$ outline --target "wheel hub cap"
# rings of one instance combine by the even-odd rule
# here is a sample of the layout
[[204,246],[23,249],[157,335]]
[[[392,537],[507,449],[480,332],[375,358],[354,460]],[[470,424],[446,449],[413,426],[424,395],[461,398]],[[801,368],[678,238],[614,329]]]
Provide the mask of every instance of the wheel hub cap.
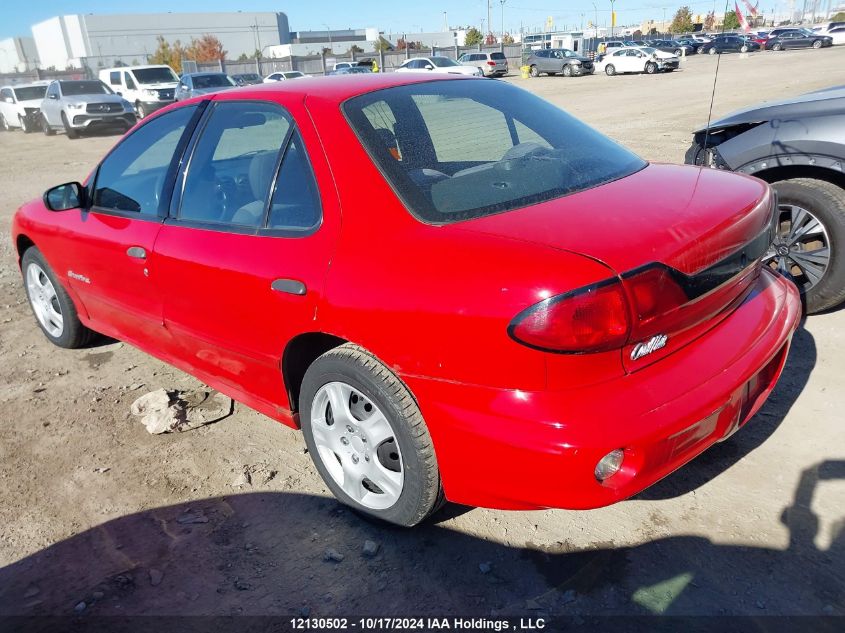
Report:
[[357,389],[343,382],[331,382],[320,388],[314,398],[311,411],[311,427],[319,458],[334,481],[348,496],[365,507],[372,509],[387,509],[396,503],[403,489],[404,469],[400,451],[391,424],[377,406]]
[[824,225],[808,210],[796,205],[782,204],[779,206],[778,231],[773,243],[763,258],[764,263],[784,274],[791,276],[802,291],[806,292],[821,281],[830,264],[830,240]]
[[27,267],[26,278],[26,286],[32,308],[39,322],[50,335],[57,338],[61,336],[63,329],[63,317],[56,290],[43,269],[36,264],[32,263]]

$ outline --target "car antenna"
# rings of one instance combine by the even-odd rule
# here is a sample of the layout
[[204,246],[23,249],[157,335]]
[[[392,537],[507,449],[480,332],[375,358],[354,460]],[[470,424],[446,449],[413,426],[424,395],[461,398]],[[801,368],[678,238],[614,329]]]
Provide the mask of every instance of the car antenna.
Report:
[[[721,58],[721,54],[717,53],[717,63],[715,71],[707,122],[702,150],[704,153],[704,160],[706,160],[707,155],[708,139],[710,132],[710,126],[712,117],[712,113],[715,97],[716,87]],[[726,0],[725,5],[725,9],[723,14],[723,18],[721,34],[724,35],[726,26],[725,21],[729,5],[729,0]]]

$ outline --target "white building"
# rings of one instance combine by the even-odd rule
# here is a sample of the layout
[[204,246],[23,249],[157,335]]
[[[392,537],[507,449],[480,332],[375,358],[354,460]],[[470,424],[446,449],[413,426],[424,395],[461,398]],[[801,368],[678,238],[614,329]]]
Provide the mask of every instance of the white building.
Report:
[[318,55],[325,49],[329,49],[331,54],[346,54],[354,45],[367,53],[371,53],[375,50],[374,46],[380,35],[378,29],[373,28],[336,30],[324,31],[302,31],[290,33],[290,43],[269,47],[264,52],[266,57],[280,58],[292,56],[301,56]]
[[38,55],[33,37],[15,37],[0,40],[0,73],[7,73],[22,72],[34,69],[38,64]]
[[286,14],[278,12],[231,12],[227,13],[181,13],[104,15],[94,14],[57,16],[32,26],[32,32],[42,68],[50,68],[113,66],[117,63],[133,64],[146,63],[146,57],[157,49],[159,35],[172,45],[178,39],[184,46],[206,34],[213,34],[220,40],[229,59],[235,59],[244,54],[250,56],[269,46],[289,43],[291,34]]

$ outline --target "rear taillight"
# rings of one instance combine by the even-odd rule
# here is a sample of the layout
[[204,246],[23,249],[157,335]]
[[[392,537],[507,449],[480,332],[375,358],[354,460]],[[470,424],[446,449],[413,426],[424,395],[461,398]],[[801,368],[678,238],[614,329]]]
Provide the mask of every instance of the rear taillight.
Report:
[[510,336],[520,343],[536,349],[561,353],[587,353],[605,351],[622,347],[628,339],[630,328],[629,309],[622,283],[617,279],[612,279],[547,299],[524,310],[513,319],[508,329]]
[[496,66],[496,62],[491,61],[487,61],[486,64],[489,66]]
[[658,321],[665,323],[664,318],[685,304],[689,301],[687,294],[675,280],[670,269],[659,265],[654,266],[623,276],[630,300],[634,319],[632,339],[638,340],[656,333],[660,329]]

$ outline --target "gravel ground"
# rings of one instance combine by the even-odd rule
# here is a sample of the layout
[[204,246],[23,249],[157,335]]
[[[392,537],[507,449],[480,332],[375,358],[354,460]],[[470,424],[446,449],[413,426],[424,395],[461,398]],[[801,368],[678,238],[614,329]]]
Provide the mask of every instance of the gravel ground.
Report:
[[[18,133],[0,134],[3,171],[0,193],[0,614],[344,614],[452,613],[567,614],[582,618],[597,614],[845,614],[845,449],[843,445],[845,310],[811,317],[797,333],[784,376],[768,403],[745,429],[635,499],[595,511],[507,512],[449,506],[429,523],[409,531],[373,524],[334,503],[312,467],[300,435],[240,405],[224,421],[182,434],[152,436],[128,413],[131,402],[150,389],[192,389],[197,381],[119,342],[71,352],[52,348],[38,330],[26,304],[8,235],[13,209],[52,184],[83,178],[118,137],[70,139]],[[563,107],[653,161],[681,162],[694,127],[706,120],[716,59],[694,56],[672,75],[510,79]],[[829,50],[723,56],[713,116],[753,103],[844,83],[845,47]]]

